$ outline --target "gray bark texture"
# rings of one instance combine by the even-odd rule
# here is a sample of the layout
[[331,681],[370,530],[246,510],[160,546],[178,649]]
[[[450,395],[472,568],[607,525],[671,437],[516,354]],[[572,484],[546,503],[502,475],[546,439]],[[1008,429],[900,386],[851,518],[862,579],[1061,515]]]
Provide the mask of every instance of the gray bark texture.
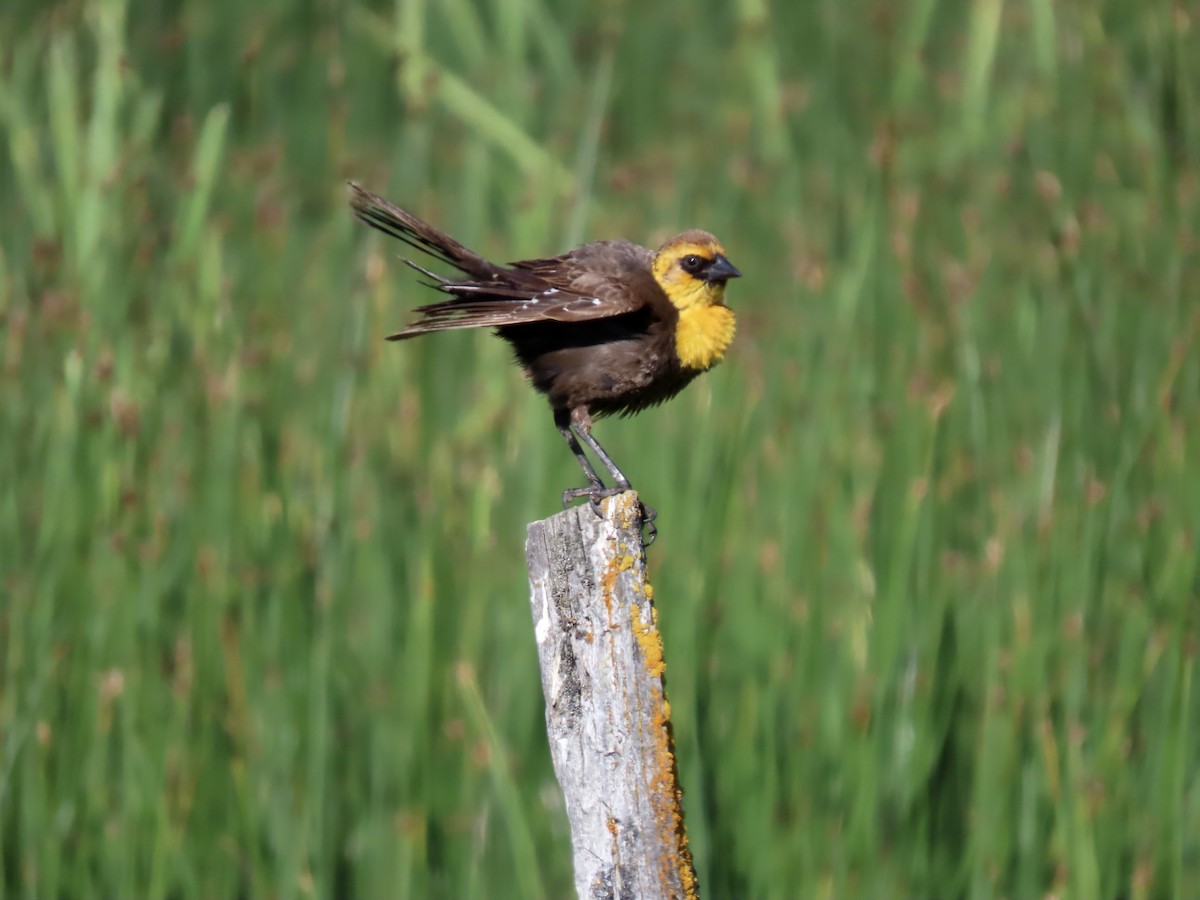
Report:
[[636,494],[628,492],[604,501],[604,517],[598,517],[586,503],[529,526],[526,549],[531,589],[531,606],[545,698],[548,736],[556,775],[563,791],[572,838],[576,887],[581,900],[660,900],[699,897],[684,826],[667,698],[663,682],[664,661],[652,589],[646,580],[639,508]]

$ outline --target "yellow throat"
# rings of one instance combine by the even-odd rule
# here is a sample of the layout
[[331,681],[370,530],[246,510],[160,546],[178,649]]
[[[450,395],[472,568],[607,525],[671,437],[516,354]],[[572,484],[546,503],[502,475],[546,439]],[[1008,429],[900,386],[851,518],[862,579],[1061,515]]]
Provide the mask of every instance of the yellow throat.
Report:
[[692,249],[686,246],[671,248],[671,254],[660,252],[653,263],[653,275],[679,313],[675,336],[675,349],[680,362],[685,368],[702,371],[707,370],[721,361],[733,339],[736,327],[735,314],[724,303],[725,286],[724,282],[708,282],[689,274],[678,265],[678,260]]

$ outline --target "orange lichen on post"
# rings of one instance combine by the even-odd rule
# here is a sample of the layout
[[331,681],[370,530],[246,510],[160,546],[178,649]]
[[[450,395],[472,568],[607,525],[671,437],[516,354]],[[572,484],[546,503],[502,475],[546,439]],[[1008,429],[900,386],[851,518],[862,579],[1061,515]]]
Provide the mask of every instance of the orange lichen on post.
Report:
[[613,594],[617,580],[621,573],[627,571],[633,567],[635,560],[632,555],[626,553],[614,557],[607,567],[602,576],[602,595],[607,615],[607,622],[610,628],[613,624],[612,607]]
[[[661,636],[657,626],[657,609],[650,607],[650,622],[645,622],[637,604],[631,604],[634,633],[648,674],[655,680],[651,688],[651,708],[655,711],[650,725],[654,746],[654,770],[652,803],[661,833],[675,835],[675,851],[662,860],[661,879],[668,886],[676,876],[684,891],[684,897],[693,900],[698,897],[697,884],[682,811],[682,793],[679,782],[669,704],[662,679],[666,667]],[[646,583],[647,594],[651,594],[651,587]]]
[[656,626],[655,617],[655,611],[651,608],[651,621],[647,623],[643,622],[638,604],[631,604],[631,611],[635,638],[641,650],[648,674],[655,678],[661,677],[666,667],[661,639],[661,635]]
[[641,518],[640,509],[635,499],[631,503],[625,496],[619,495],[617,497],[609,498],[602,501],[602,507],[607,515],[609,505],[616,502],[618,506],[614,512],[614,522],[617,528],[624,531],[631,530],[640,524]]

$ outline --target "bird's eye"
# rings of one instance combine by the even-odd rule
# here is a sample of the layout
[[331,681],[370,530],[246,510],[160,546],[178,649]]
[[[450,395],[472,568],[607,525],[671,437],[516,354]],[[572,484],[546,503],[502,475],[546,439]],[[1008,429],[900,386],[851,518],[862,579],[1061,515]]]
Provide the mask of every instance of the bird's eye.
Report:
[[703,258],[695,254],[688,254],[681,259],[681,264],[685,271],[693,274],[699,271],[702,267],[704,263]]

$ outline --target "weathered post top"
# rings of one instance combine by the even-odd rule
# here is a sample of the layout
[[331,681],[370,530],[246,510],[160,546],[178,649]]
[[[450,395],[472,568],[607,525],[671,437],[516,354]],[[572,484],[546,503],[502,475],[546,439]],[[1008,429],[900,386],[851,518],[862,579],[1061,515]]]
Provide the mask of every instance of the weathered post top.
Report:
[[697,885],[683,821],[668,703],[663,683],[664,659],[652,589],[646,579],[637,494],[628,492],[609,499],[600,518],[585,504],[529,526],[526,550],[531,584],[531,603],[546,706],[546,720],[554,768],[564,794],[572,838],[576,887],[581,898],[639,898],[645,900],[698,897]]

